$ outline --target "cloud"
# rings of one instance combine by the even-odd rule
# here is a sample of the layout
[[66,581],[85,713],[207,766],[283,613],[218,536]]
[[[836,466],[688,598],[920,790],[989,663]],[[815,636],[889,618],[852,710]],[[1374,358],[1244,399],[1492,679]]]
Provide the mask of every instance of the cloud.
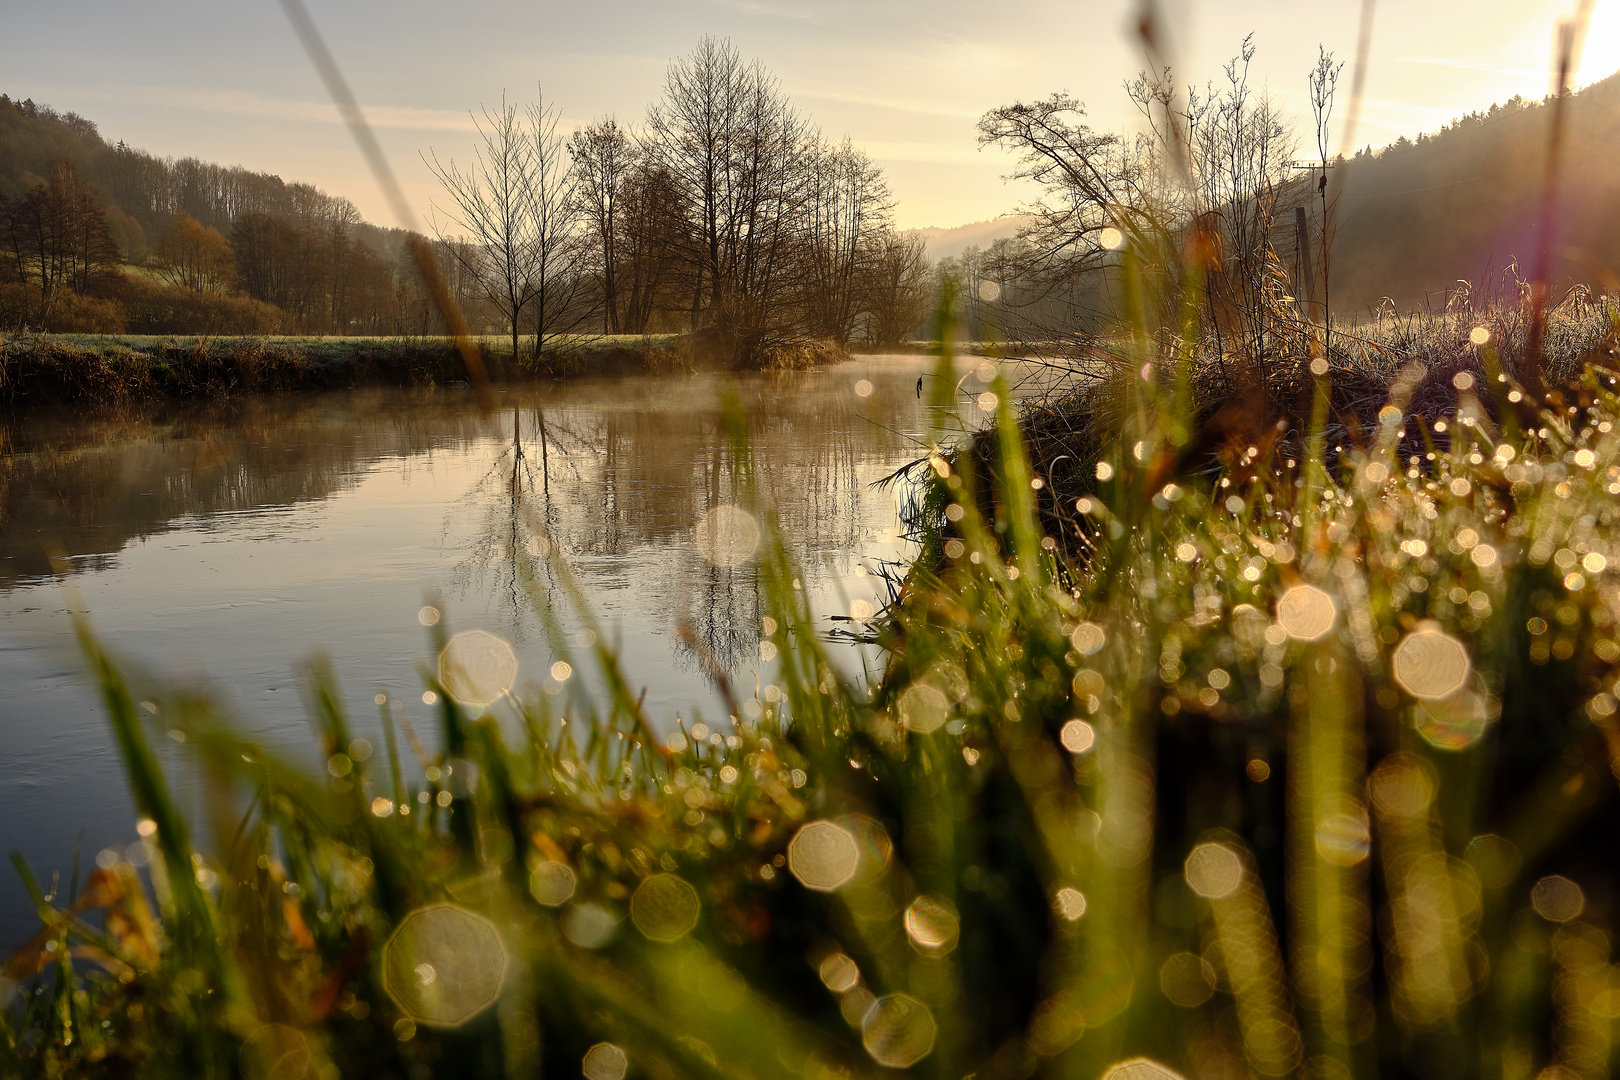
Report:
[[1430,66],[1435,66],[1511,78],[1545,79],[1547,75],[1546,67],[1536,68],[1505,66],[1487,61],[1446,57],[1414,55],[1395,58],[1393,62]]
[[872,108],[879,108],[922,115],[938,116],[959,119],[977,120],[983,110],[977,110],[923,102],[829,90],[814,90],[796,89],[792,95],[797,99],[823,100]]

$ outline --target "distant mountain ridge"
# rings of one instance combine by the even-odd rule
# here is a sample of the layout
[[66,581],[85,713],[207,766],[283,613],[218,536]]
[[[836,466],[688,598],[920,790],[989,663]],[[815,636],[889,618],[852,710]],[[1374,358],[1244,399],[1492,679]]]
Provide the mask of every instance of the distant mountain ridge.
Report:
[[924,239],[928,258],[933,261],[959,255],[970,247],[988,248],[995,240],[1013,237],[1028,220],[1028,216],[1014,213],[987,220],[951,227],[926,227],[908,231]]

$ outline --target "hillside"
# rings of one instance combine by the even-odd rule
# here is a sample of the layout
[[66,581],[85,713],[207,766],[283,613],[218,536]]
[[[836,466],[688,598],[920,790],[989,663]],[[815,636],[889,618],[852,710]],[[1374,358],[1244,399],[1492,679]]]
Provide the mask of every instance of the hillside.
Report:
[[[1461,118],[1438,133],[1400,141],[1374,155],[1364,151],[1347,164],[1332,263],[1333,307],[1347,314],[1363,313],[1387,296],[1403,311],[1429,304],[1438,309],[1460,278],[1480,287],[1493,278],[1500,288],[1503,273],[1516,262],[1522,275],[1529,276],[1539,241],[1538,219],[1552,107],[1517,99]],[[1592,85],[1567,99],[1568,132],[1562,161],[1556,255],[1551,279],[1557,296],[1579,281],[1613,292],[1620,269],[1620,74]]]

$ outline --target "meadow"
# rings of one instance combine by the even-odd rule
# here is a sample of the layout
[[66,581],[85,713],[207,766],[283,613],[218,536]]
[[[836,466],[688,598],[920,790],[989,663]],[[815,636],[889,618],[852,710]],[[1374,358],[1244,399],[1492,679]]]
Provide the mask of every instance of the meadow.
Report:
[[[1115,342],[1126,375],[1105,380],[1116,431],[1089,460],[1085,494],[1046,514],[1058,464],[1023,430],[994,364],[977,367],[998,419],[973,453],[945,438],[913,474],[927,554],[895,585],[890,608],[847,625],[883,658],[869,680],[837,675],[763,500],[746,494],[705,548],[725,565],[754,559],[779,677],[755,688],[722,685],[729,715],[693,725],[645,715],[605,631],[564,638],[556,593],[530,592],[558,658],[542,687],[512,686],[504,643],[432,610],[422,680],[441,749],[429,751],[398,701],[379,697],[385,745],[354,738],[327,673],[314,666],[305,692],[324,770],[309,770],[253,743],[196,691],[120,667],[81,615],[81,637],[137,800],[138,835],[46,884],[23,865],[42,923],[6,967],[12,989],[0,1051],[18,1075],[493,1076],[876,1076],[901,1067],[931,1076],[1606,1076],[1613,1053],[1615,877],[1603,840],[1616,826],[1619,402],[1608,366],[1582,364],[1533,391],[1484,320],[1440,393],[1421,358],[1392,364],[1381,402],[1361,429],[1328,436],[1331,374],[1314,374],[1315,420],[1292,434],[1260,415],[1244,437],[1197,438],[1196,374],[1146,333]],[[179,738],[207,778],[205,814],[183,814],[151,745]],[[749,446],[734,416],[731,461],[750,492]],[[933,391],[947,405],[961,372],[944,354]],[[1616,341],[1613,307],[1596,306],[1582,324]],[[573,674],[601,670],[610,695],[589,701]],[[1165,361],[1167,377],[1141,378],[1140,359]]]

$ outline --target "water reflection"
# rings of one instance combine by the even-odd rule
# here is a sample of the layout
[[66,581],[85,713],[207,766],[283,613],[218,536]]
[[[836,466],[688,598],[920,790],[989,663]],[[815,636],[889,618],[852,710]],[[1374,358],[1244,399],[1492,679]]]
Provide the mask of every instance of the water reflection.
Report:
[[[418,389],[237,401],[214,407],[160,407],[89,418],[69,413],[0,417],[0,683],[8,694],[8,772],[0,777],[0,840],[52,868],[84,830],[86,850],[128,840],[128,802],[96,698],[78,672],[72,637],[44,550],[51,543],[66,551],[79,589],[113,650],[162,670],[208,673],[256,733],[295,748],[307,741],[292,668],[318,646],[329,650],[352,716],[375,716],[378,689],[412,701],[421,691],[415,664],[428,653],[420,612],[425,591],[440,594],[451,633],[483,629],[514,646],[521,682],[541,679],[553,666],[523,586],[530,576],[548,598],[560,593],[545,556],[556,552],[623,653],[629,674],[648,688],[647,713],[659,721],[722,709],[705,672],[715,662],[745,687],[775,667],[761,657],[762,600],[753,560],[704,558],[696,528],[707,512],[746,501],[726,447],[721,401],[728,379],[687,376],[508,389],[496,414],[481,415],[466,391]],[[878,582],[859,566],[910,554],[896,533],[895,493],[869,486],[914,455],[929,418],[914,389],[928,357],[868,359],[825,371],[744,377],[733,384],[748,427],[755,480],[798,561],[813,611],[845,616],[855,600],[878,600]],[[0,919],[28,914],[20,890],[0,888]],[[983,422],[969,404],[962,419]]]

